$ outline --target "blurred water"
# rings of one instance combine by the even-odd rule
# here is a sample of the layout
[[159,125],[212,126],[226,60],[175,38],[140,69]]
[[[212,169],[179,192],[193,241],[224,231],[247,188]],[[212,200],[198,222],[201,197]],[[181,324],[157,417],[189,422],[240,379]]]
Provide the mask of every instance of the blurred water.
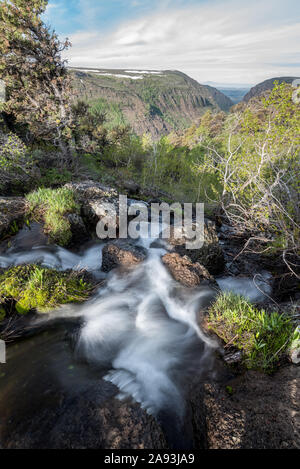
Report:
[[[145,261],[133,269],[116,269],[106,277],[100,270],[102,259],[102,251],[104,244],[95,243],[85,247],[79,252],[72,252],[57,246],[38,246],[28,247],[28,243],[21,235],[22,245],[15,244],[0,257],[0,268],[25,263],[39,263],[44,266],[64,270],[70,269],[77,270],[86,269],[98,278],[106,278],[105,285],[100,287],[91,300],[81,305],[67,305],[48,315],[42,316],[35,322],[53,321],[57,318],[81,318],[82,324],[75,347],[76,358],[81,360],[104,371],[106,380],[119,388],[119,399],[132,398],[151,414],[158,416],[163,412],[176,417],[176,421],[182,422],[185,414],[185,388],[195,373],[199,376],[211,368],[216,344],[204,334],[197,322],[197,314],[213,301],[217,293],[216,289],[205,285],[192,289],[181,286],[173,280],[161,261],[161,256],[166,252],[163,243],[155,243],[157,239],[145,236],[151,228],[146,222],[141,225],[141,238],[136,242],[147,249],[148,255]],[[264,297],[264,293],[271,294],[269,274],[263,273],[254,284],[253,279],[236,277],[222,277],[217,280],[220,288],[225,291],[233,291],[248,297],[252,301],[261,301]],[[163,229],[162,225],[157,231]]]

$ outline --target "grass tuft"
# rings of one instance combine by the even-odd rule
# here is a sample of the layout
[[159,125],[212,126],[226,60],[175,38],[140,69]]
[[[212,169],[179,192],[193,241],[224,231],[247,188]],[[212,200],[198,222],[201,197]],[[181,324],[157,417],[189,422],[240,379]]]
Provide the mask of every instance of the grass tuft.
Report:
[[44,228],[51,241],[60,245],[64,246],[68,244],[72,236],[70,223],[65,215],[69,213],[79,213],[79,207],[75,200],[74,193],[69,189],[63,187],[57,189],[41,188],[34,192],[28,194],[26,198],[29,203],[30,209],[32,213],[38,220],[42,219],[45,224]]
[[232,293],[222,293],[210,308],[208,318],[208,325],[225,343],[229,343],[243,351],[245,365],[250,369],[261,370],[268,373],[274,371],[276,364],[280,358],[288,348],[293,338],[293,325],[290,319],[286,315],[275,312],[269,313],[264,310],[258,309],[243,297]]

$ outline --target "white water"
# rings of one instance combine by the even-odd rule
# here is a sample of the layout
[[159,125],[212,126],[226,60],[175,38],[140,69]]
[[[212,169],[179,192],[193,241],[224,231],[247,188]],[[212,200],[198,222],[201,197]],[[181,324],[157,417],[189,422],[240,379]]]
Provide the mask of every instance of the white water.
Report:
[[[80,306],[68,305],[49,315],[49,319],[59,317],[81,316],[84,321],[77,343],[77,353],[88,361],[110,371],[106,375],[105,379],[115,384],[119,389],[119,399],[131,397],[151,414],[158,415],[161,411],[175,413],[180,421],[184,415],[184,384],[189,383],[194,373],[198,376],[207,371],[211,365],[216,344],[204,335],[197,322],[197,314],[201,309],[206,308],[216,295],[216,291],[209,287],[200,287],[196,289],[188,289],[175,282],[162,264],[161,255],[166,251],[162,248],[151,248],[154,239],[144,237],[138,242],[148,250],[148,256],[145,262],[133,270],[124,272],[117,270],[110,273],[105,284],[90,301]],[[96,244],[79,254],[54,246],[32,248],[26,251],[8,250],[6,254],[0,257],[0,267],[33,262],[61,270],[72,269],[86,269],[95,273],[99,272],[102,260],[102,244]],[[229,290],[245,295],[255,302],[262,294],[260,290],[271,292],[266,277],[261,282],[257,281],[259,289],[254,285],[252,279],[225,277],[218,280],[221,290]],[[145,222],[141,227],[141,232],[145,235],[150,226]]]
[[271,283],[271,274],[267,272],[263,272],[253,278],[245,277],[224,277],[217,279],[217,283],[222,291],[231,292],[241,295],[247,298],[253,302],[261,302],[265,300],[270,296],[272,291]]
[[43,266],[43,267],[54,268],[62,271],[70,269],[77,270],[86,270],[92,272],[100,271],[102,260],[102,251],[103,245],[98,244],[88,248],[78,255],[58,246],[43,246],[33,247],[29,250],[18,250],[16,249],[8,250],[5,255],[0,256],[0,268],[6,268],[12,266],[30,263],[37,263]]
[[150,413],[156,415],[162,410],[171,409],[181,419],[184,414],[184,399],[182,393],[182,383],[195,369],[201,375],[201,370],[206,371],[212,357],[211,353],[217,345],[204,335],[197,324],[196,315],[200,308],[206,306],[216,293],[207,287],[195,291],[180,289],[167,272],[160,259],[161,250],[150,249],[147,261],[131,272],[121,277],[116,271],[109,279],[106,288],[99,291],[98,297],[90,304],[83,307],[85,324],[82,328],[78,344],[78,352],[92,362],[112,369],[105,377],[120,389],[119,398],[123,399],[131,396]]

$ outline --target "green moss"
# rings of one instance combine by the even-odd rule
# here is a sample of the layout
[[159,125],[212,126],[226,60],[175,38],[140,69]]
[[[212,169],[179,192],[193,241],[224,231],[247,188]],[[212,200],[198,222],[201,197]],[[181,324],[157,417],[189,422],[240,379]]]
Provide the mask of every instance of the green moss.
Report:
[[41,188],[36,191],[29,194],[26,197],[29,203],[32,214],[38,219],[42,219],[45,223],[45,231],[49,236],[51,241],[63,246],[68,244],[72,236],[70,224],[68,220],[65,216],[69,213],[79,213],[79,207],[75,200],[74,193],[69,189],[63,187],[58,189]]
[[229,343],[243,351],[244,361],[247,368],[261,370],[268,372],[273,371],[277,362],[282,354],[287,350],[293,337],[293,326],[290,319],[286,316],[275,312],[269,313],[264,310],[259,310],[243,297],[232,293],[223,293],[218,297],[216,301],[209,310],[208,321],[209,328],[215,332],[225,343]]
[[0,317],[2,320],[1,311],[5,313],[4,304],[9,300],[15,301],[15,309],[20,314],[25,314],[32,310],[37,310],[40,312],[46,312],[67,303],[84,301],[90,294],[92,286],[83,279],[82,275],[75,273],[69,273],[61,272],[35,265],[20,265],[22,266],[12,267],[0,275]]

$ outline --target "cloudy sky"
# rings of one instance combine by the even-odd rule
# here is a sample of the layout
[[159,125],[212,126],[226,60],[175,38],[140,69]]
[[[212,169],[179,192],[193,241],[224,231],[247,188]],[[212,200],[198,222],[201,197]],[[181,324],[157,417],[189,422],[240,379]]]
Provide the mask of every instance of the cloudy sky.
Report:
[[46,21],[57,31],[61,38],[69,37],[73,45],[65,55],[71,66],[106,68],[145,69],[176,69],[185,72],[200,82],[214,82],[228,84],[252,84],[277,76],[300,76],[300,0],[126,0],[50,0],[45,16]]

